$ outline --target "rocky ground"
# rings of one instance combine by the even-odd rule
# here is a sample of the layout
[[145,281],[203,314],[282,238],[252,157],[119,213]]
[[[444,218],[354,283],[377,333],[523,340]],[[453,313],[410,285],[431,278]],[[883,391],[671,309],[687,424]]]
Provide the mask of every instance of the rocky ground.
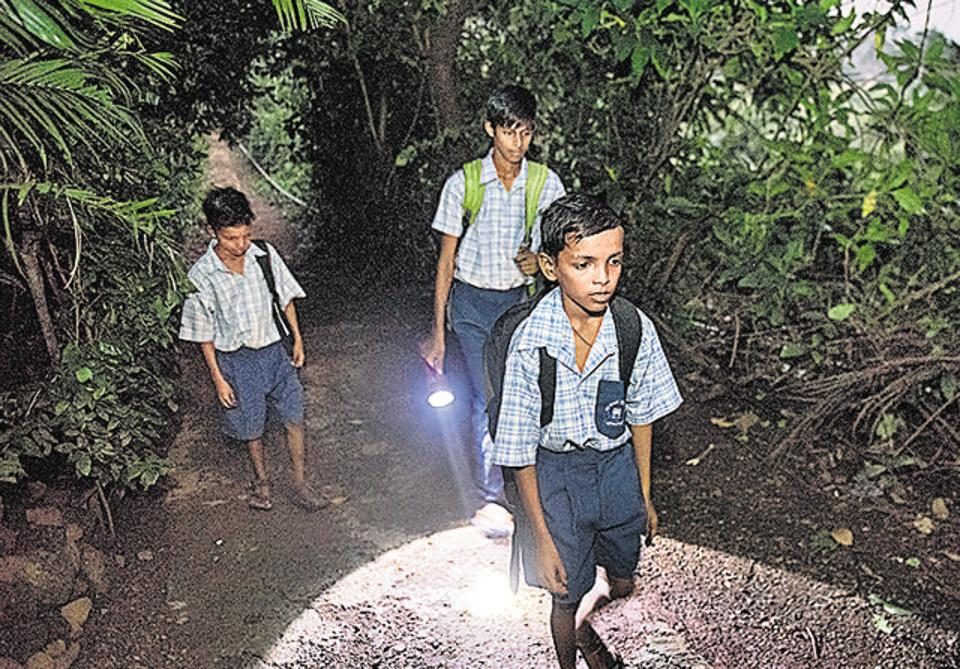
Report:
[[[42,636],[6,620],[0,633],[0,669],[92,668],[547,667],[552,663],[544,594],[524,587],[515,598],[506,589],[507,543],[486,540],[464,522],[470,502],[462,492],[465,475],[454,456],[464,416],[429,411],[422,400],[423,380],[415,343],[429,324],[430,288],[411,286],[355,293],[341,283],[311,285],[320,260],[301,261],[297,273],[308,278],[310,297],[301,305],[308,357],[305,369],[311,475],[336,504],[312,515],[295,507],[285,494],[287,463],[276,429],[267,436],[277,499],[273,512],[251,512],[244,503],[250,477],[244,452],[217,436],[210,385],[197,351],[183,350],[183,423],[170,453],[177,471],[151,493],[123,501],[117,508],[118,543],[99,542],[108,583],[98,589],[84,581],[91,608],[73,631],[62,612],[52,610]],[[955,476],[907,482],[899,504],[864,485],[841,485],[812,467],[815,459],[797,451],[775,462],[766,461],[764,445],[777,436],[749,407],[749,397],[735,403],[698,403],[695,384],[685,381],[688,403],[657,434],[654,483],[663,535],[643,557],[635,595],[598,613],[595,626],[633,667],[960,667],[960,522]],[[291,254],[295,242],[279,211],[257,200],[260,233]],[[248,182],[230,154],[215,144],[210,167],[217,182]],[[42,497],[15,501],[25,509],[45,506]]]

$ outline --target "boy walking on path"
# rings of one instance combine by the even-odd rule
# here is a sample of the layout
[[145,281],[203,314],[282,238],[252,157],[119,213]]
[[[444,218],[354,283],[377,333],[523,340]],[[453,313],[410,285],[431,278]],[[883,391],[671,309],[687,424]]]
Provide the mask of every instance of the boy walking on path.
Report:
[[[619,666],[586,619],[577,628],[576,621],[590,612],[576,610],[594,583],[597,566],[606,568],[612,599],[629,595],[634,588],[633,575],[639,559],[642,533],[651,541],[657,530],[657,517],[650,490],[650,458],[653,422],[676,409],[682,401],[652,322],[638,310],[642,335],[626,389],[621,378],[617,332],[609,304],[614,296],[622,270],[624,228],[610,208],[587,196],[576,194],[557,199],[543,214],[539,264],[544,276],[559,286],[544,296],[514,331],[508,350],[492,461],[514,472],[521,503],[533,532],[534,546],[524,546],[524,565],[537,567],[525,576],[529,583],[547,588],[553,595],[550,625],[560,668],[574,669],[578,647],[591,668]],[[557,362],[552,420],[541,426],[540,365],[542,350]]]
[[[440,252],[436,270],[433,333],[422,352],[427,363],[442,373],[446,348],[447,311],[465,359],[470,384],[473,437],[464,459],[475,468],[474,484],[482,505],[472,521],[490,536],[503,536],[510,531],[510,516],[503,507],[503,482],[499,468],[490,464],[486,424],[482,348],[493,324],[507,308],[525,299],[537,273],[536,251],[540,248],[539,213],[565,192],[555,172],[525,159],[535,128],[536,100],[527,89],[517,86],[504,86],[487,100],[484,129],[493,142],[489,153],[479,161],[471,162],[447,178],[431,228],[441,233]],[[533,189],[541,189],[537,200]]]
[[[203,210],[214,237],[204,255],[195,263],[187,275],[198,291],[189,295],[184,304],[179,338],[199,343],[213,382],[219,404],[222,430],[226,435],[246,444],[256,477],[248,505],[256,510],[272,509],[271,493],[264,458],[263,435],[268,409],[277,413],[284,423],[291,461],[295,501],[308,510],[317,510],[328,504],[311,489],[306,481],[303,392],[297,371],[306,360],[293,299],[306,295],[276,250],[270,244],[252,242],[253,213],[245,194],[229,187],[212,189],[204,199]],[[274,300],[284,313],[292,338],[292,351],[289,355],[281,343],[282,335],[274,311]],[[272,286],[266,274],[272,273]]]

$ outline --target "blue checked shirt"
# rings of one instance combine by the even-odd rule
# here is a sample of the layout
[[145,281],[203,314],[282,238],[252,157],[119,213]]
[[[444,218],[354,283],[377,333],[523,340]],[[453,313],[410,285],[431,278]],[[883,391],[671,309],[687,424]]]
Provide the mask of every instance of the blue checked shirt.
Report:
[[[464,232],[462,209],[465,191],[465,177],[462,168],[448,178],[442,190],[437,210],[432,225],[432,229],[461,239],[458,247],[454,278],[482,289],[506,290],[532,282],[534,278],[524,276],[513,261],[524,240],[525,194],[527,175],[527,159],[522,160],[521,169],[510,190],[506,191],[497,176],[491,151],[482,160],[480,181],[485,187],[482,205],[474,223]],[[539,200],[537,220],[531,233],[530,251],[537,252],[540,245],[540,212],[565,193],[561,179],[550,169]]]
[[[218,351],[229,352],[244,347],[260,349],[281,339],[272,316],[273,298],[256,258],[266,253],[255,245],[251,245],[244,258],[244,271],[242,275],[230,271],[215,253],[215,238],[203,256],[194,264],[187,275],[198,291],[187,296],[183,308],[179,338],[187,341],[200,342],[212,341]],[[273,246],[268,244],[271,265],[281,305],[286,306],[292,299],[305,297],[305,293]]]
[[[518,326],[511,340],[506,366],[501,407],[492,457],[495,464],[511,467],[521,467],[535,464],[538,446],[561,452],[590,447],[599,451],[611,450],[627,442],[631,436],[629,428],[616,438],[610,438],[600,433],[595,425],[595,407],[598,387],[601,380],[620,380],[618,348],[614,323],[608,308],[582,373],[576,366],[574,333],[562,306],[560,289],[554,289],[534,308],[529,317]],[[682,400],[652,322],[640,311],[643,334],[626,397],[625,421],[628,426],[649,424],[675,410]],[[553,421],[540,429],[539,350],[545,346],[549,355],[558,360]]]

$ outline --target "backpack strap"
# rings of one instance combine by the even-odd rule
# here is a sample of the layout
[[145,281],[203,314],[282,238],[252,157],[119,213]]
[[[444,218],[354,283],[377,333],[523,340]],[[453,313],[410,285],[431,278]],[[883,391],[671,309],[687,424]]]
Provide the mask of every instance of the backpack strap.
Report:
[[[614,322],[618,345],[619,357],[620,377],[625,389],[629,386],[639,349],[642,333],[642,325],[636,307],[627,299],[616,296],[610,306]],[[538,380],[541,396],[540,424],[541,428],[552,422],[555,397],[557,363],[556,359],[549,355],[545,348],[540,348],[540,367]]]
[[525,221],[524,244],[530,246],[533,228],[536,222],[540,198],[548,176],[548,170],[545,164],[527,161],[527,178],[525,188]]
[[541,429],[553,421],[557,368],[557,360],[548,354],[546,347],[540,347],[539,352],[539,370],[538,383],[541,395],[540,424]]
[[265,253],[255,257],[261,270],[265,281],[271,293],[273,300],[273,309],[271,310],[274,323],[282,339],[292,334],[285,315],[280,304],[279,296],[277,290],[268,247],[264,240],[253,240],[253,244]]
[[482,158],[463,164],[463,170],[465,177],[465,189],[462,207],[463,211],[463,217],[462,222],[464,231],[475,222],[483,201],[485,186],[480,180],[482,168]]
[[619,353],[620,377],[625,389],[629,386],[642,338],[642,326],[639,314],[636,307],[628,300],[619,296],[615,296],[610,306],[614,321]]

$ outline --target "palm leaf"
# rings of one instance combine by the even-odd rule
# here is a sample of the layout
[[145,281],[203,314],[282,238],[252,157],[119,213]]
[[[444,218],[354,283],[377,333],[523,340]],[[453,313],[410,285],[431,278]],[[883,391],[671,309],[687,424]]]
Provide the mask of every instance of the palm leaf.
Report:
[[183,19],[171,9],[169,2],[165,0],[64,0],[64,2],[74,5],[96,18],[109,22],[122,22],[128,19],[136,19],[166,30],[173,30],[181,24]]
[[[47,153],[53,149],[71,164],[74,144],[78,143],[95,154],[100,149],[118,144],[125,144],[135,141],[145,141],[139,124],[127,110],[114,102],[112,92],[103,86],[90,83],[91,73],[64,59],[30,60],[15,59],[0,63],[0,126],[8,126],[35,150],[45,166]],[[15,146],[8,148],[21,163],[23,157]]]
[[346,24],[346,17],[330,5],[319,0],[273,0],[282,30],[286,31],[315,29],[321,27],[330,27],[338,23]]
[[136,235],[152,236],[159,222],[176,214],[175,210],[156,208],[157,197],[133,201],[119,201],[84,188],[50,182],[22,181],[0,183],[0,218],[4,233],[4,244],[18,270],[20,265],[14,242],[10,212],[10,198],[16,197],[15,206],[19,207],[31,193],[40,200],[49,200],[53,204],[62,204],[66,206],[73,230],[76,255],[70,277],[75,273],[81,247],[82,231],[81,224],[74,211],[75,207],[91,212],[100,212],[124,224]]
[[35,38],[58,49],[73,50],[76,46],[75,42],[64,28],[63,21],[56,16],[56,12],[32,0],[3,0],[4,12],[10,20],[20,25],[24,30]]

